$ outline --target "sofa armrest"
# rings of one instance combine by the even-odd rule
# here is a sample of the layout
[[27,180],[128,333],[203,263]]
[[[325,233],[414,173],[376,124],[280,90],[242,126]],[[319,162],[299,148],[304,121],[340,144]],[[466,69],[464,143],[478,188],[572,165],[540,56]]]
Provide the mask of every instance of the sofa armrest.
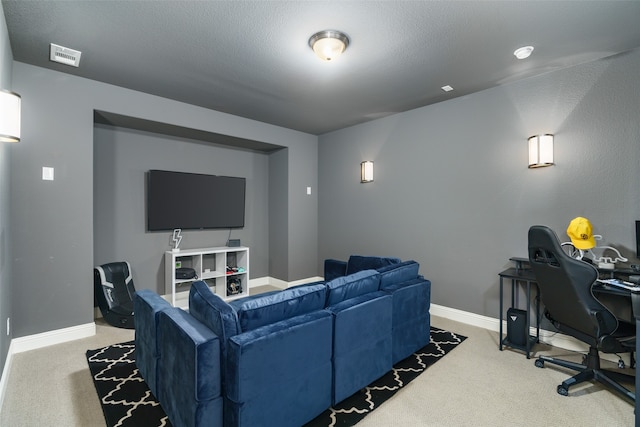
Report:
[[430,337],[430,315],[431,281],[419,278],[387,287],[384,291],[390,293],[393,299],[393,364],[397,363],[428,344]]
[[334,378],[332,404],[337,404],[382,376],[392,368],[392,297],[385,292],[377,291],[346,300],[328,308],[334,319],[334,336],[333,340],[334,354]]
[[161,379],[158,385],[158,399],[174,426],[221,426],[223,418],[223,404],[221,374],[221,357],[220,340],[211,330],[183,310],[175,308],[161,312],[159,316],[159,334],[158,339],[161,352],[161,357],[158,363],[158,374]]
[[324,263],[324,277],[325,283],[339,277],[345,276],[347,268],[347,263],[348,262],[334,259],[326,259]]
[[[282,427],[297,427],[310,421],[329,407],[331,402],[332,364],[332,316],[325,309],[273,323],[239,334],[229,339],[226,368],[225,407],[224,411],[225,425],[242,426],[272,425]],[[264,420],[268,413],[268,423]]]
[[146,382],[154,396],[157,396],[157,362],[160,355],[157,339],[157,326],[159,313],[172,307],[168,302],[156,293],[148,289],[144,289],[137,292],[134,297],[134,302],[136,365]]

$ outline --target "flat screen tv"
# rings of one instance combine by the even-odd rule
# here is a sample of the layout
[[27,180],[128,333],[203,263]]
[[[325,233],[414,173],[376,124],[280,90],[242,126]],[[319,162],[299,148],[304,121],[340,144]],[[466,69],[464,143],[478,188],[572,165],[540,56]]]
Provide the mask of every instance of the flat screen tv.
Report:
[[245,198],[246,182],[245,178],[156,170],[150,170],[147,175],[147,231],[161,231],[177,229],[203,229],[240,228],[244,227],[245,215]]

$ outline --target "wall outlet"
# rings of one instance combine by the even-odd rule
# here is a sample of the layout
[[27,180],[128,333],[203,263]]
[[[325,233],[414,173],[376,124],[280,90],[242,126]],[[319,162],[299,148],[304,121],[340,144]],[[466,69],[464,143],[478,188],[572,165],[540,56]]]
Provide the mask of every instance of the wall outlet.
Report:
[[10,336],[10,318],[7,318],[6,323],[6,330],[7,336]]

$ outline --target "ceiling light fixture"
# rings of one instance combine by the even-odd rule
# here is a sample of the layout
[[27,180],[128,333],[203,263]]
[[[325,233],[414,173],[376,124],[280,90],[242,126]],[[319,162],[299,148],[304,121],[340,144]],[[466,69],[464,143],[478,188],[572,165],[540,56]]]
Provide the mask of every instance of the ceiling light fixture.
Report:
[[517,59],[525,59],[529,57],[534,49],[534,47],[532,46],[526,46],[518,48],[514,51],[514,55],[515,55]]
[[448,92],[453,91],[453,87],[449,85],[446,85],[440,88],[445,92]]
[[342,53],[346,49],[349,44],[349,39],[347,35],[339,31],[333,30],[325,30],[315,33],[309,40],[309,46],[311,47],[318,57],[325,61],[330,61],[334,59]]

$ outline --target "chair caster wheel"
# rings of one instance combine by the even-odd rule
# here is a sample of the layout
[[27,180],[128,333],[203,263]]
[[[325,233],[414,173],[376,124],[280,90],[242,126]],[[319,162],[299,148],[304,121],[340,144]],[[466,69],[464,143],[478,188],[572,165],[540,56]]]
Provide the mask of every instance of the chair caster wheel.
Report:
[[563,386],[564,385],[559,385],[557,388],[557,393],[564,396],[568,396],[568,389]]
[[537,359],[534,363],[536,367],[541,368],[545,367],[544,366],[544,361],[539,359]]

